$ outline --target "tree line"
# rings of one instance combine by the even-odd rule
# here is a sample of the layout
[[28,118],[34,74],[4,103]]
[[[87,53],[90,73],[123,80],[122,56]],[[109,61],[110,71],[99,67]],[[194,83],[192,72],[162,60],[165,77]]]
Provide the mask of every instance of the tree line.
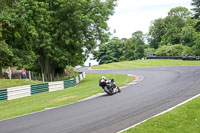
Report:
[[0,77],[2,73],[2,67],[7,66],[21,66],[27,65],[36,71],[43,72],[45,81],[50,81],[54,76],[56,72],[63,72],[66,65],[76,66],[82,64],[86,60],[88,53],[96,47],[97,42],[101,43],[106,42],[109,36],[107,21],[114,12],[114,8],[116,5],[116,0],[0,0],[0,71]]
[[[145,35],[142,31],[137,31],[133,33],[131,38],[126,38],[120,39],[115,37],[111,39],[107,42],[99,45],[99,50],[93,52],[94,58],[101,64],[129,60],[135,60],[140,59],[146,56],[150,53],[159,56],[200,56],[200,0],[192,0],[193,12],[189,11],[186,7],[179,7],[173,8],[169,11],[167,16],[164,18],[159,18],[152,21],[149,30]],[[146,44],[145,38],[148,42]]]

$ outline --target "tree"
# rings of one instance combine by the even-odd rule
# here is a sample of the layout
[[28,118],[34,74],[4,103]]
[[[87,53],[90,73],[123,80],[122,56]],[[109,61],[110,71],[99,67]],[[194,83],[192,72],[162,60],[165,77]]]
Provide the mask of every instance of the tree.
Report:
[[123,41],[115,37],[111,39],[108,43],[102,44],[99,45],[99,50],[94,52],[93,51],[94,59],[96,59],[99,63],[100,64],[105,64],[115,62],[119,62],[121,58],[123,55],[124,49],[124,45]]
[[135,59],[140,59],[144,57],[144,44],[145,46],[144,39],[144,35],[142,31],[137,31],[132,34],[132,38],[134,39],[135,47],[135,51],[134,52],[135,54],[134,55]]
[[126,40],[125,43],[125,47],[123,56],[120,58],[124,58],[120,60],[130,60],[128,61],[136,59],[135,58],[135,52],[134,54],[135,48],[135,40],[132,38],[130,38]]
[[[194,16],[193,17],[194,19],[198,19],[199,20],[200,18],[200,0],[192,0],[192,5],[195,7],[192,9],[194,12]],[[195,27],[197,30],[198,31],[200,31],[200,21],[198,21],[198,22]]]
[[[14,60],[13,51],[12,53],[11,47],[10,49],[8,45],[5,41],[2,35],[2,27],[3,27],[5,26],[1,23],[3,22],[0,22],[0,78],[2,78],[2,68],[5,66],[12,65]],[[15,7],[18,1],[19,0],[1,0],[0,9],[0,16],[3,16],[4,15],[7,16],[7,14],[5,15],[5,12],[10,10],[11,9]]]
[[172,45],[181,44],[192,47],[194,44],[196,37],[195,37],[196,32],[193,27],[196,25],[197,21],[196,19],[191,19],[192,14],[191,13],[187,8],[183,7],[175,7],[177,8],[173,8],[168,12],[168,16],[163,19],[157,19],[153,21],[151,26],[150,27],[148,35],[148,41],[150,45],[151,48],[155,48],[156,49],[163,45]]
[[193,46],[194,52],[195,50],[195,55],[198,56],[200,56],[200,41],[199,37],[200,37],[199,33],[200,29],[200,0],[192,0],[192,5],[195,7],[192,9],[194,12],[194,14],[193,19],[197,19],[198,20],[195,26],[195,28],[198,33],[196,38],[197,38],[195,41],[195,46]]
[[9,10],[15,8],[19,1],[20,0],[0,0],[0,4],[1,2],[0,7],[0,14],[1,14],[7,10]]
[[0,41],[0,78],[2,78],[2,68],[5,66],[11,65],[13,63],[11,62],[13,58],[13,54],[11,50],[9,49],[7,43],[6,45],[5,41]]
[[41,70],[44,75],[45,81],[50,81],[54,76],[55,69],[59,67],[64,69],[66,65],[70,65],[75,66],[75,65],[83,63],[88,52],[93,49],[98,41],[103,42],[107,39],[108,34],[107,33],[108,27],[106,22],[113,13],[114,7],[116,5],[115,0],[108,0],[104,1],[98,0],[75,0],[53,0],[55,1],[47,0],[21,0],[17,6],[16,10],[10,15],[11,17],[4,16],[4,22],[6,26],[4,34],[7,35],[6,40],[7,43],[16,49],[25,51],[29,51],[31,57],[35,57],[40,64]]
[[148,37],[148,41],[150,45],[150,47],[156,49],[158,48],[160,43],[162,39],[162,37],[165,33],[166,28],[165,27],[164,19],[160,18],[155,20],[151,23],[151,25],[149,29]]
[[166,27],[164,28],[166,28],[165,33],[162,37],[162,39],[161,44],[163,45],[172,44],[172,45],[176,44],[180,44],[181,36],[181,32],[183,27],[186,26],[188,18],[189,19],[191,15],[191,14],[188,10],[187,8],[183,7],[175,7],[177,8],[172,8],[169,12],[167,17],[165,19],[165,23]]
[[185,46],[193,47],[191,46],[195,45],[196,35],[197,37],[196,33],[197,34],[195,30],[192,26],[186,26],[188,27],[184,27],[182,28],[181,37],[181,43]]

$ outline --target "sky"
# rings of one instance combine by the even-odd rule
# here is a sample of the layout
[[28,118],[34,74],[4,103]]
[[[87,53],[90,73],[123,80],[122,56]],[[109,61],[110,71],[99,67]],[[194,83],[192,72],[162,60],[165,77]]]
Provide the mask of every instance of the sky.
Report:
[[[152,21],[159,18],[163,18],[167,16],[167,14],[170,10],[171,9],[180,6],[181,6],[185,7],[189,9],[193,8],[191,7],[192,0],[118,0],[117,5],[115,8],[115,12],[113,16],[111,16],[109,22],[108,20],[108,25],[110,28],[110,32],[114,34],[113,36],[116,36],[120,38],[130,38],[133,32],[139,31],[137,30],[143,31],[143,33],[147,33],[149,29],[151,22]],[[116,33],[114,33],[114,29],[116,29]]]
[[[110,18],[108,22],[108,26],[110,27],[110,32],[113,33],[113,36],[121,38],[130,38],[134,32],[138,31],[139,30],[143,32],[144,34],[148,32],[149,28],[150,25],[152,21],[159,18],[163,18],[167,16],[170,9],[180,6],[185,7],[189,9],[192,9],[191,2],[192,4],[192,0],[119,0],[117,1],[117,5],[115,8],[115,12]],[[84,63],[87,67],[90,62],[92,66],[99,64],[95,61],[90,59],[92,58],[92,54],[88,59],[85,63]],[[114,33],[114,30],[116,30],[116,33]]]

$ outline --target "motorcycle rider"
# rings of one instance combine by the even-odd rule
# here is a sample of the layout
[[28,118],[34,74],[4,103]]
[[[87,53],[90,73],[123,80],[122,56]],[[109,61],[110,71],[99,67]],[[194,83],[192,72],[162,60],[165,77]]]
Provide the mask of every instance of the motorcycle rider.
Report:
[[105,85],[106,87],[107,80],[105,76],[101,76],[103,77],[99,80],[99,86],[103,87],[102,88],[102,90]]
[[107,83],[108,84],[110,80],[111,82],[112,83],[108,85],[113,85],[113,89],[117,87],[119,92],[121,92],[121,91],[116,85],[114,81],[114,79],[109,79],[107,80],[105,76],[101,76],[103,77],[99,80],[99,86],[101,86],[103,90],[104,85],[105,87]]

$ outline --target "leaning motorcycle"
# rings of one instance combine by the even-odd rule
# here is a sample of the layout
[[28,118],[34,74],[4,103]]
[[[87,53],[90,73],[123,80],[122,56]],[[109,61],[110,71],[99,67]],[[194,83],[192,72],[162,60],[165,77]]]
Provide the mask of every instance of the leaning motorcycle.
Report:
[[104,91],[109,95],[112,95],[116,93],[121,92],[120,88],[115,85],[114,79],[107,79],[109,80],[104,81],[106,80],[100,80],[99,82],[99,86],[101,86]]

